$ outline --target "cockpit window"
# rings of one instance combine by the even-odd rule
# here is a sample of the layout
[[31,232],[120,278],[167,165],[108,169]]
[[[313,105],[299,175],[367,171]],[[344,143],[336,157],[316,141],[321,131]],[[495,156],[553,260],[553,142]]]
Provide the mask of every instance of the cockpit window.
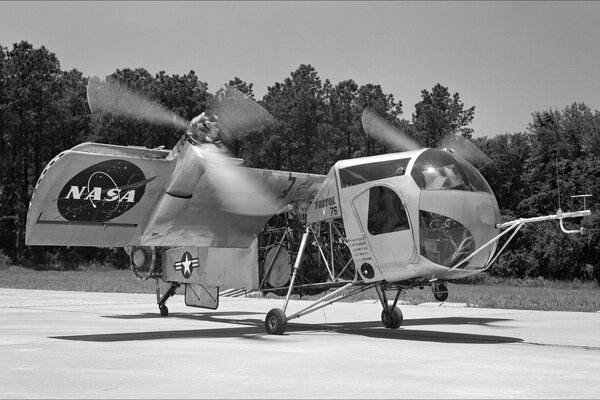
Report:
[[342,187],[346,187],[368,182],[381,179],[404,175],[406,171],[407,166],[410,159],[397,159],[365,164],[361,164],[345,168],[341,168],[339,171]]
[[393,190],[387,187],[381,186],[375,186],[369,190],[368,230],[371,235],[376,235],[410,229],[407,215],[401,200]]
[[[472,254],[475,250],[475,242],[472,234],[467,228],[455,220],[451,218],[438,214],[421,210],[420,213],[420,227],[419,232],[421,248],[421,255],[434,263],[448,267],[453,267]],[[466,267],[465,263],[462,268]]]
[[430,149],[422,153],[416,160],[411,172],[411,176],[422,190],[460,190],[465,191],[493,193],[488,184],[483,177],[475,168],[465,161],[460,158],[442,150]]

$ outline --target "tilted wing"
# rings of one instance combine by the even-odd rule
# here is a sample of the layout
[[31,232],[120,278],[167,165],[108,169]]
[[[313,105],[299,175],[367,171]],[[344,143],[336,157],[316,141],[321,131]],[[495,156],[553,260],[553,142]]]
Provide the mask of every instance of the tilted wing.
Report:
[[175,164],[168,158],[170,151],[154,150],[89,143],[83,143],[60,154],[49,162],[39,179],[30,202],[26,227],[26,245],[90,246],[107,247],[128,245],[135,242],[142,232],[146,218],[172,172]]
[[[167,246],[182,246],[248,247],[271,216],[243,215],[231,213],[221,209],[219,196],[210,182],[210,176],[203,176],[190,199],[166,199],[172,202],[172,206],[163,209],[174,211],[150,220],[140,240],[142,245]],[[325,178],[321,175],[256,169],[247,169],[246,172],[261,182],[263,190],[277,193],[282,205],[295,201],[311,200]],[[238,197],[252,207],[255,202],[261,199],[260,193],[242,192],[231,192],[229,195]]]
[[282,205],[295,200],[311,199],[325,177],[320,175],[243,168],[244,173],[261,183],[254,193],[243,187],[238,191],[230,185],[219,186],[209,170],[200,177],[191,196],[173,197],[164,191],[178,163],[171,151],[155,150],[90,143],[84,143],[62,153],[50,162],[40,177],[30,204],[26,229],[26,244],[31,245],[118,247],[133,245],[248,247],[268,219],[270,215],[242,215],[228,211],[222,201],[223,195],[235,196],[253,206],[264,198],[262,190],[276,193]]

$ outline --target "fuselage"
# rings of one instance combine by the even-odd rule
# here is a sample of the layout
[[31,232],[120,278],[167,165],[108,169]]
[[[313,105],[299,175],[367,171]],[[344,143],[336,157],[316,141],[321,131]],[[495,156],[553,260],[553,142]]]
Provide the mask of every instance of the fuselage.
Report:
[[[332,168],[308,213],[309,222],[342,217],[348,241],[355,265],[365,281],[384,280],[392,282],[421,277],[429,279],[452,279],[476,273],[486,268],[496,249],[495,243],[488,244],[498,233],[499,211],[496,199],[490,187],[483,177],[470,163],[449,152],[433,148],[340,161]],[[332,214],[338,207],[338,215]]]

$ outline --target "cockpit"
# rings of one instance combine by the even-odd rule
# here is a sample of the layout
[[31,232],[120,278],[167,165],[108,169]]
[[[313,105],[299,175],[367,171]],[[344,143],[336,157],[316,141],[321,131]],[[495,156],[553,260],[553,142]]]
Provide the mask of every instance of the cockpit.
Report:
[[[412,178],[422,191],[420,198],[419,215],[419,232],[420,254],[427,259],[445,267],[454,267],[469,256],[480,246],[495,235],[495,227],[497,206],[492,189],[480,173],[471,165],[461,158],[443,150],[428,149],[417,157],[410,172]],[[460,268],[483,268],[496,246],[491,246],[469,264],[462,264]],[[454,191],[452,195],[448,193],[444,194],[443,191]]]
[[418,156],[411,171],[411,175],[421,190],[457,190],[475,192],[485,192],[493,195],[492,190],[481,174],[472,166],[459,157],[455,157],[450,153],[446,151],[433,149],[428,149]]
[[[495,244],[486,245],[497,233],[496,224],[499,219],[498,205],[492,190],[484,178],[473,166],[451,151],[435,149],[424,149],[374,156],[362,159],[342,160],[332,168],[308,213],[308,221],[316,222],[343,216],[345,233],[354,241],[351,250],[355,252],[355,263],[359,265],[365,262],[381,265],[402,264],[412,264],[414,268],[421,268],[423,276],[433,276],[431,270],[440,277],[441,269],[480,270],[485,267],[495,251]],[[395,280],[401,279],[406,269],[390,269],[386,279]],[[336,207],[323,207],[325,203],[339,205],[342,213],[335,213]]]

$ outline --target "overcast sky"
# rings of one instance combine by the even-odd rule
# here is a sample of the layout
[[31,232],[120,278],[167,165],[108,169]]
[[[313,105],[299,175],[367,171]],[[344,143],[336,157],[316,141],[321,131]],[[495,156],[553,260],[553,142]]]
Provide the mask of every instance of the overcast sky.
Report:
[[445,1],[441,2],[367,1],[300,2],[284,1],[200,1],[66,2],[0,1],[0,45],[12,49],[12,44],[24,40],[38,48],[43,45],[57,56],[63,70],[78,69],[86,76],[93,74],[105,76],[120,68],[144,68],[153,74],[163,70],[169,75],[186,73],[192,70],[215,91],[235,76],[253,84],[258,99],[276,82],[281,82],[302,64],[312,64],[322,80],[328,79],[334,84],[352,78],[359,84],[380,84],[384,91],[403,103],[403,117],[410,120],[421,91],[440,83],[459,94],[466,107],[476,106],[475,118],[471,126],[479,137],[526,130],[533,111],[564,108],[574,102],[584,102],[593,110],[600,109],[600,1],[503,2]]

